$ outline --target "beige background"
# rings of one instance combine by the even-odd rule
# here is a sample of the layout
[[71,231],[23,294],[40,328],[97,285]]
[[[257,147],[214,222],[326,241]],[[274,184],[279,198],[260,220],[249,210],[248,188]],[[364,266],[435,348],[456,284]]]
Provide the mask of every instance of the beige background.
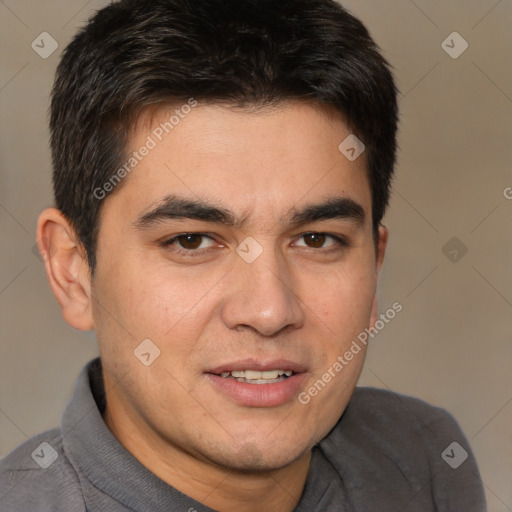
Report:
[[[374,338],[360,384],[385,387],[416,396],[449,409],[459,421],[469,439],[479,461],[491,512],[512,511],[512,231],[511,227],[512,203],[503,192],[512,185],[512,36],[512,0],[388,0],[348,0],[343,4],[364,21],[395,68],[401,93],[400,155],[391,208],[385,219],[392,233],[380,290],[381,312],[397,300],[405,309]],[[57,424],[80,368],[97,353],[93,334],[74,331],[64,323],[47,284],[42,264],[33,252],[37,213],[52,202],[47,123],[48,96],[60,51],[92,12],[107,2],[78,0],[46,1],[0,0],[0,116],[0,225],[1,229],[0,294],[1,355],[0,366],[0,455],[4,455],[28,437]],[[55,53],[44,60],[31,48],[31,42],[43,31],[49,32],[60,45]],[[440,45],[455,30],[470,44],[460,58],[452,59]],[[455,236],[459,255],[463,244],[469,250],[457,263],[449,260],[452,254],[442,248]]]

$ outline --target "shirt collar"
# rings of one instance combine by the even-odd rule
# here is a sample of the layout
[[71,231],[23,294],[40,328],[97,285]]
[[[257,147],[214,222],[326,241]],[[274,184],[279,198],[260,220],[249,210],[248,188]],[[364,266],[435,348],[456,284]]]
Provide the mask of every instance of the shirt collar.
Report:
[[[101,361],[97,358],[90,362],[82,371],[75,386],[73,396],[64,413],[62,423],[64,450],[79,475],[84,475],[97,489],[134,511],[170,512],[194,509],[198,512],[215,512],[172,487],[152,473],[127,451],[117,440],[105,424],[102,415],[105,409],[105,397]],[[336,512],[342,512],[340,498],[345,495],[339,473],[333,468],[318,447],[314,447],[309,470],[302,498],[294,512],[330,511],[328,503],[338,503]]]

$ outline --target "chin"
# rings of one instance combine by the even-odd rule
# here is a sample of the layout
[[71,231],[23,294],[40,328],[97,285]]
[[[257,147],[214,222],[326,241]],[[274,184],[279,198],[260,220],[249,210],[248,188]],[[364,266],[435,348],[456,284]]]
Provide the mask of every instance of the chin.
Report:
[[256,442],[255,441],[239,442],[235,446],[231,445],[226,451],[216,453],[213,458],[215,462],[227,468],[243,472],[264,472],[276,470],[287,466],[297,460],[313,446],[308,443],[290,442],[290,439],[283,443],[275,442],[271,445],[263,439]]

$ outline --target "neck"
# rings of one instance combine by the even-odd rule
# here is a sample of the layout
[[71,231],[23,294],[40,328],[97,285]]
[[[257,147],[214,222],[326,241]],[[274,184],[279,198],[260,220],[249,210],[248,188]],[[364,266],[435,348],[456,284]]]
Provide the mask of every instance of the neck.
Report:
[[141,423],[120,405],[115,403],[109,405],[107,400],[107,406],[104,416],[104,421],[117,439],[137,460],[159,478],[176,489],[203,504],[220,512],[255,512],[263,510],[275,510],[281,512],[292,512],[299,501],[303,491],[311,459],[311,450],[306,452],[288,466],[270,471],[247,472],[224,467],[206,459],[196,457],[159,436],[146,425]]

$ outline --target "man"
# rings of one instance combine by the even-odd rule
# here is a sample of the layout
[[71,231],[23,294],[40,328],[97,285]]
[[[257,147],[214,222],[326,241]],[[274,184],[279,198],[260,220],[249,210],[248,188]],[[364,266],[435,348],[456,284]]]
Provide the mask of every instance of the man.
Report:
[[[11,511],[350,511],[484,511],[485,505],[478,469],[467,442],[451,415],[418,400],[375,389],[354,389],[363,365],[369,334],[385,316],[377,314],[376,288],[389,234],[381,221],[387,205],[395,158],[397,113],[396,90],[388,66],[362,25],[332,0],[121,0],[99,11],[66,49],[58,70],[52,98],[51,123],[56,208],[45,209],[38,221],[38,238],[49,280],[65,319],[73,328],[96,331],[101,356],[83,370],[59,428],[27,441],[1,462],[2,510]],[[397,302],[388,311],[398,314],[402,306]]]

